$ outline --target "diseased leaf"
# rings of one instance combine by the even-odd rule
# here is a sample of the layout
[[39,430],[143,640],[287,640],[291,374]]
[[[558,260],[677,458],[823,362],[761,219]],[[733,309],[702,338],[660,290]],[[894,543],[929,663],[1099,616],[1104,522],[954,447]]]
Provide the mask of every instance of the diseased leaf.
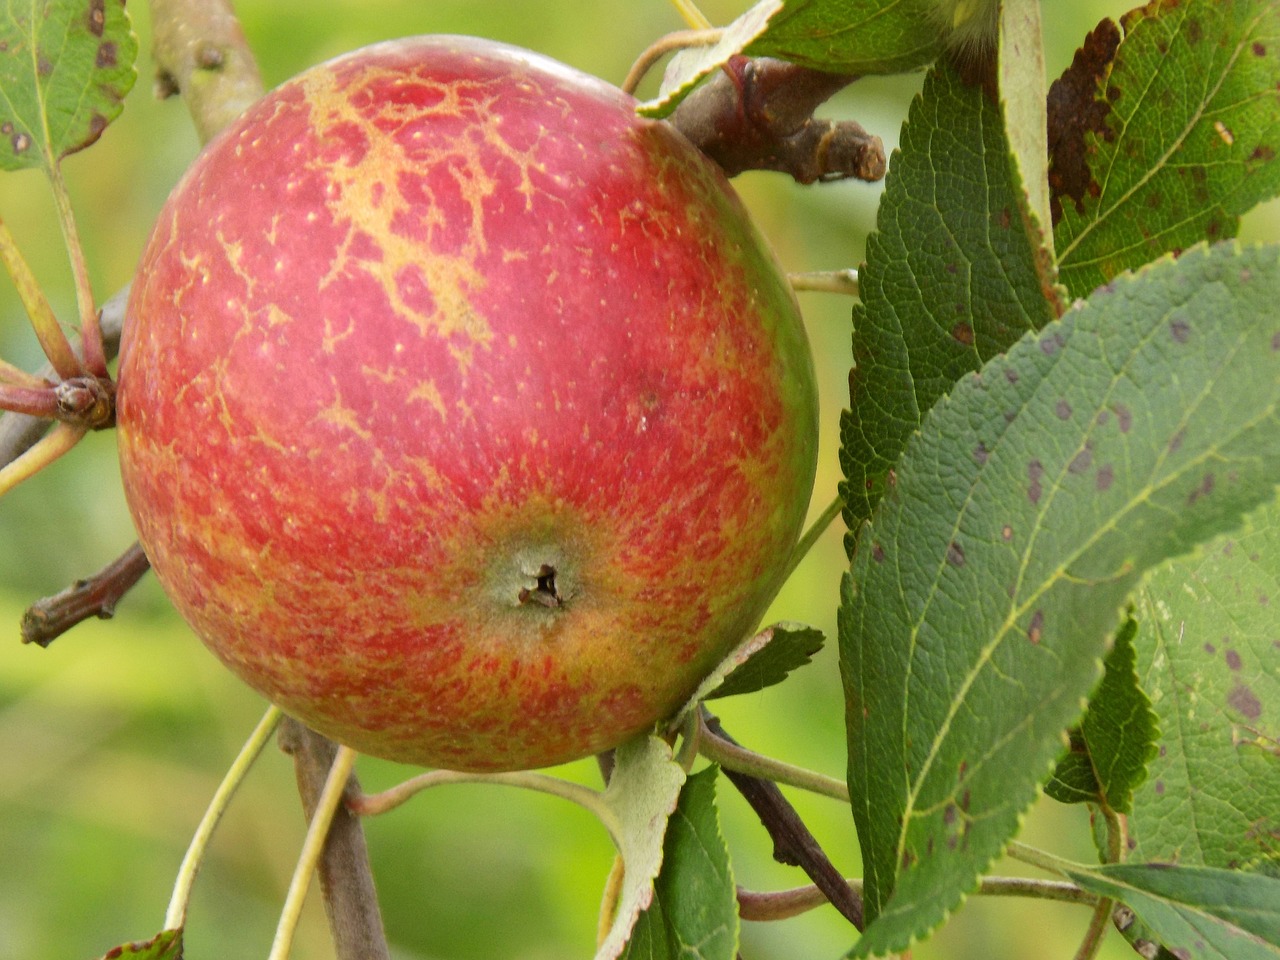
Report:
[[183,960],[183,932],[180,928],[163,931],[147,941],[133,942],[116,947],[106,953],[100,960]]
[[124,98],[136,79],[137,40],[131,30],[123,0],[11,0],[0,13],[0,169],[49,168],[68,155],[91,145],[122,109]]
[[1280,191],[1280,6],[1271,0],[1157,0],[1126,15],[1119,27],[1105,22],[1090,37],[1074,65],[1051,92],[1052,184],[1061,279],[1074,296],[1083,296],[1119,273],[1205,240],[1222,240],[1236,235],[1240,215]]
[[[1103,678],[1091,696],[1083,719],[1066,756],[1060,760],[1046,792],[1062,802],[1088,801],[1103,804],[1120,814],[1131,811],[1133,791],[1146,778],[1148,762],[1155,756],[1158,727],[1148,698],[1139,685],[1135,667],[1134,637],[1137,631],[1137,623],[1130,618],[1118,633],[1115,643],[1105,660]],[[1068,797],[1066,789],[1059,795],[1054,785],[1059,783],[1083,790],[1087,782],[1079,768],[1082,762],[1092,783],[1092,795]]]
[[1125,903],[1172,954],[1182,960],[1277,960],[1280,956],[1280,881],[1262,875],[1209,868],[1150,864],[1116,864],[1085,871],[1069,871],[1069,877],[1084,889]]
[[662,868],[655,883],[655,897],[647,910],[640,915],[622,957],[626,960],[734,960],[738,946],[738,922],[736,889],[715,803],[716,767],[709,767],[687,779],[667,829]]
[[1061,731],[1077,718],[1126,598],[1147,569],[1236,525],[1243,513],[1274,496],[1280,453],[1280,248],[1200,247],[1116,281],[963,381],[930,412],[898,465],[896,481],[861,534],[840,610],[840,648],[849,726],[849,784],[864,863],[867,928],[857,955],[894,951],[932,930],[967,894],[1014,833],[1060,748]]
[[1062,309],[1048,274],[1047,256],[1032,239],[1021,213],[1025,199],[1012,164],[1001,112],[977,86],[965,86],[950,67],[939,65],[927,76],[922,94],[914,101],[889,170],[874,232],[867,239],[867,261],[859,275],[862,302],[854,307],[854,368],[850,375],[850,409],[841,416],[841,463],[847,480],[845,518],[851,532],[847,546],[884,492],[903,449],[927,411],[963,376],[1005,350],[1028,330],[1038,329],[1056,317]]
[[1151,763],[1150,778],[1137,792],[1128,825],[1134,846],[1129,859],[1168,861],[1227,868],[1280,858],[1280,613],[1280,506],[1273,501],[1250,515],[1246,530],[1217,539],[1198,555],[1166,564],[1153,572],[1139,597],[1138,672],[1160,719],[1162,734],[1159,756]]
[[644,735],[616,749],[614,767],[604,798],[617,818],[610,828],[624,865],[622,886],[610,928],[597,952],[595,960],[614,960],[621,955],[637,919],[653,900],[654,883],[663,862],[664,839],[669,817],[675,809],[685,777],[684,771],[672,758],[671,748],[658,737]]

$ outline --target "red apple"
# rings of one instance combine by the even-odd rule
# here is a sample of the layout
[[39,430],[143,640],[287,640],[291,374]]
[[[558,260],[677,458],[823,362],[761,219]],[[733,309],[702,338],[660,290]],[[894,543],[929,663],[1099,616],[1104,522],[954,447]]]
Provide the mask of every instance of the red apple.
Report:
[[198,635],[238,676],[308,725],[367,754],[423,765],[491,771],[551,765],[610,748],[669,715],[765,612],[802,524],[815,471],[816,399],[810,352],[790,286],[721,173],[667,124],[637,117],[632,99],[604,83],[531,53],[475,39],[434,36],[374,45],[305,72],[267,96],[206,149],[164,206],[135,278],[122,348],[118,418],[123,481],[141,541],[167,594]]

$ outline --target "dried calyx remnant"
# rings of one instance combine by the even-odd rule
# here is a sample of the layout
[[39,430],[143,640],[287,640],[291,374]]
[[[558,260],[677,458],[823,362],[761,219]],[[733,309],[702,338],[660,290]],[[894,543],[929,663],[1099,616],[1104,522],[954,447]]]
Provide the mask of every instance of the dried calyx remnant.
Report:
[[532,577],[537,583],[532,589],[526,587],[519,590],[518,599],[521,604],[537,604],[550,608],[560,607],[564,600],[557,591],[556,582],[556,568],[543,563]]

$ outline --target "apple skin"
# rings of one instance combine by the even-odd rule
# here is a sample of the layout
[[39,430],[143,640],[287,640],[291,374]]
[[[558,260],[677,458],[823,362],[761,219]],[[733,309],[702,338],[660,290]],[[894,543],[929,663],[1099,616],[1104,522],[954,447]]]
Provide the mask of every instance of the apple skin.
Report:
[[667,124],[636,117],[633,100],[605,83],[520,49],[461,37],[422,37],[376,44],[307,71],[275,90],[208,146],[166,203],[141,261],[129,302],[119,370],[118,429],[123,484],[140,539],[167,594],[196,633],[229,668],[291,715],[356,750],[395,761],[475,771],[525,769],[557,764],[611,748],[670,715],[764,614],[803,522],[816,467],[817,405],[812,361],[794,294],[721,173]]

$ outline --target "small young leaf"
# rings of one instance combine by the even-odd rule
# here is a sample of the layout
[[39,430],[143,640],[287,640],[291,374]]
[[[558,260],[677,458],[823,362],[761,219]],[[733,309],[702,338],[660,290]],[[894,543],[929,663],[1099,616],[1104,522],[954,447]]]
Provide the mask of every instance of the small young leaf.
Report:
[[825,642],[824,634],[818,629],[800,624],[783,622],[767,628],[757,635],[722,664],[729,671],[704,699],[711,699],[755,692],[781,682],[793,671],[811,662],[811,657],[819,651]]
[[[1083,780],[1069,782],[1082,758],[1086,762],[1095,788],[1094,795],[1082,799],[1104,804],[1117,813],[1128,813],[1131,809],[1133,792],[1146,776],[1148,762],[1155,757],[1158,726],[1149,700],[1139,685],[1135,665],[1136,660],[1133,639],[1137,631],[1137,623],[1130,618],[1119,631],[1114,646],[1104,662],[1104,676],[1091,696],[1079,730],[1079,748],[1074,744],[1055,770],[1054,780],[1083,784]],[[1055,794],[1050,787],[1045,792],[1064,802],[1077,802]]]
[[846,522],[855,533],[884,493],[901,452],[927,411],[963,376],[1006,349],[1028,330],[1038,329],[1058,316],[1062,308],[1046,273],[1046,260],[1021,214],[1025,198],[1013,168],[1001,110],[976,86],[965,86],[951,68],[941,64],[927,75],[922,93],[912,106],[886,180],[875,232],[867,240],[867,261],[859,276],[862,303],[854,307],[854,369],[850,375],[850,408],[841,418],[841,462],[846,478]]
[[716,767],[710,767],[690,777],[681,790],[678,807],[668,823],[662,868],[655,883],[655,897],[647,910],[639,916],[623,956],[624,960],[731,960],[737,955],[738,929],[736,890],[715,804]]
[[1127,14],[1119,27],[1105,22],[1091,36],[1076,61],[1050,92],[1051,178],[1061,279],[1074,296],[1083,296],[1119,273],[1206,239],[1219,241],[1236,235],[1240,214],[1280,192],[1280,6],[1272,0],[1157,0]]
[[731,57],[741,54],[748,44],[765,30],[770,20],[783,8],[784,0],[761,0],[725,28],[719,41],[709,46],[688,48],[674,55],[665,70],[659,93],[656,98],[641,105],[638,111],[644,115],[659,118],[669,115],[703,78],[723,66]]
[[182,929],[172,929],[164,931],[147,941],[133,942],[116,947],[106,953],[100,960],[182,960],[183,954]]
[[616,750],[614,768],[603,799],[617,817],[612,829],[625,871],[611,926],[597,952],[595,960],[616,960],[621,954],[637,919],[653,900],[654,883],[663,862],[664,840],[669,817],[675,809],[685,777],[683,769],[673,760],[671,748],[657,737],[645,736],[626,743]]
[[1151,930],[1165,948],[1182,960],[1277,960],[1280,956],[1280,881],[1262,875],[1200,867],[1163,864],[1117,864],[1086,871],[1069,871],[1069,877],[1085,890],[1125,903]]
[[1199,247],[1113,283],[963,382],[931,410],[897,467],[897,480],[860,536],[840,613],[840,648],[849,726],[849,782],[863,855],[869,925],[857,949],[859,956],[897,950],[930,931],[959,903],[1013,835],[1060,748],[1060,737],[1098,677],[1098,665],[1125,599],[1147,569],[1237,525],[1245,512],[1274,497],[1280,458],[1280,248],[1235,249]]
[[7,4],[0,14],[0,169],[49,168],[68,155],[91,145],[122,109],[124,98],[136,79],[137,40],[131,29],[123,0],[28,0]]
[[1069,745],[1065,753],[1061,756],[1044,788],[1046,795],[1061,803],[1100,803],[1102,792],[1083,736],[1079,729],[1073,729],[1069,735]]
[[1128,827],[1134,845],[1129,859],[1164,860],[1226,868],[1280,857],[1280,677],[1276,605],[1280,602],[1280,504],[1273,502],[1250,514],[1247,530],[1221,538],[1196,555],[1155,569],[1140,595],[1139,676],[1152,699],[1163,731],[1159,756],[1151,764],[1150,777],[1136,793]]

